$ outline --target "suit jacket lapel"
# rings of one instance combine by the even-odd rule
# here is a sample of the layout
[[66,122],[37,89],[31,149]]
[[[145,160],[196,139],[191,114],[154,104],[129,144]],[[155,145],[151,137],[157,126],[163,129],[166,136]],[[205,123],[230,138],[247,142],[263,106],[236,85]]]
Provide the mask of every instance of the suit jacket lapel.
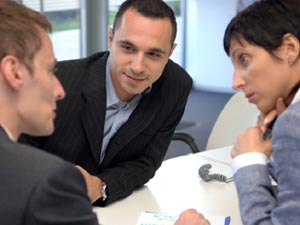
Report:
[[85,130],[88,141],[93,155],[96,162],[99,163],[102,144],[103,136],[103,130],[105,118],[106,102],[106,65],[108,54],[102,56],[98,61],[91,64],[86,75],[85,83],[83,85],[83,94],[86,100],[86,105],[81,116],[83,125]]

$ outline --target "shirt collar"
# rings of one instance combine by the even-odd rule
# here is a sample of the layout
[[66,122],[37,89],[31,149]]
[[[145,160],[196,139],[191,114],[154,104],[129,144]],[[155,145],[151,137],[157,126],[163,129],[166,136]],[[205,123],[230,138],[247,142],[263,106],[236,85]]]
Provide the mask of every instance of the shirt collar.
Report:
[[107,103],[107,107],[109,107],[120,102],[121,102],[119,98],[116,93],[114,86],[112,82],[111,75],[109,67],[109,63],[107,61],[106,70],[106,85]]
[[300,102],[300,88],[299,88],[294,97],[291,103],[292,104],[297,103],[295,102]]
[[1,127],[2,127],[9,138],[10,139],[14,142],[16,142],[15,138],[13,136],[9,130],[2,124],[1,123]]

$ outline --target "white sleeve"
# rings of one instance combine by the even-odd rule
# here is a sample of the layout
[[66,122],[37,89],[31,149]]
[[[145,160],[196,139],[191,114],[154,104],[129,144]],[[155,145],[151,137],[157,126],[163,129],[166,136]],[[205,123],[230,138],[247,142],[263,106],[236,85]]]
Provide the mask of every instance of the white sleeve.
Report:
[[249,152],[240,155],[234,158],[232,162],[232,168],[234,175],[240,168],[245,167],[250,165],[259,164],[266,165],[268,160],[267,156],[262,153],[256,152]]

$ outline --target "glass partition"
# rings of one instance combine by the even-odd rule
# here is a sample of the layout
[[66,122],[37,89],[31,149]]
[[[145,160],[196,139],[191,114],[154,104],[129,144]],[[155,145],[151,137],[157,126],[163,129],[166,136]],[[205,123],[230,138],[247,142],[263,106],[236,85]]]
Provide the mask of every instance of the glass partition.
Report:
[[53,31],[51,35],[50,35],[52,40],[55,53],[58,60],[63,60],[76,58],[80,58],[80,0],[22,0],[21,2],[29,7],[41,12],[50,20],[53,26]]

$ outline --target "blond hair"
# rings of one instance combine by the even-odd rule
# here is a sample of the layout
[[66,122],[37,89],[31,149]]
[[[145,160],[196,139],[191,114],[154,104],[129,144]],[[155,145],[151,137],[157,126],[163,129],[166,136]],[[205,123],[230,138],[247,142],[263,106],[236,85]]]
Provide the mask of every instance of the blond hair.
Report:
[[34,71],[32,65],[34,56],[36,52],[40,49],[42,44],[40,30],[42,30],[48,33],[52,31],[52,27],[51,24],[46,17],[35,11],[25,6],[9,0],[0,0],[0,62],[6,55],[12,55],[18,58],[27,68],[30,72]]

